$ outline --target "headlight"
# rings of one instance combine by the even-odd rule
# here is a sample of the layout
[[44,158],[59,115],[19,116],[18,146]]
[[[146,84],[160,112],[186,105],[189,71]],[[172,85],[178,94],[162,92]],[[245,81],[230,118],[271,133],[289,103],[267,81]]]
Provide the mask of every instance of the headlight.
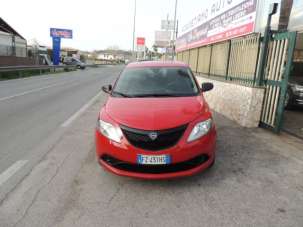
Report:
[[207,120],[202,122],[197,123],[190,134],[187,141],[190,142],[200,138],[208,133],[211,128],[212,124],[212,120],[210,119]]
[[292,88],[294,92],[303,92],[303,86],[297,85],[293,85]]
[[114,141],[118,143],[120,143],[123,135],[121,129],[118,127],[116,127],[109,123],[105,122],[101,120],[98,120],[97,127],[101,133],[102,134],[109,139]]

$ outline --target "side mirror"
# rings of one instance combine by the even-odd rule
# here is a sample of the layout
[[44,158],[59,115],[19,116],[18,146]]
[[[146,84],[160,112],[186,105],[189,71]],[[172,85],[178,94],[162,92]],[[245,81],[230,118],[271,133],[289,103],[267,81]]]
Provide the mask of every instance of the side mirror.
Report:
[[102,90],[106,93],[110,94],[112,90],[112,85],[104,85],[106,86],[102,86]]
[[213,83],[211,83],[205,82],[207,83],[202,83],[201,89],[203,93],[204,92],[212,90],[214,86]]

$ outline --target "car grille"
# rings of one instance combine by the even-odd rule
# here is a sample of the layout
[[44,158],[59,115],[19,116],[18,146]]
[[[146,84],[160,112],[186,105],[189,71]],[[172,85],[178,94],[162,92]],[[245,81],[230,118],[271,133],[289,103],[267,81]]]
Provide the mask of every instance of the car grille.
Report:
[[111,156],[107,155],[104,155],[100,158],[109,165],[114,167],[114,168],[130,172],[142,173],[151,174],[171,173],[176,172],[186,171],[197,167],[208,161],[209,159],[208,155],[204,154],[183,162],[164,165],[146,165],[130,163],[119,160]]
[[[163,130],[156,130],[152,131],[135,129],[124,126],[121,126],[123,133],[129,142],[134,146],[145,150],[156,151],[165,149],[174,146],[179,140],[182,136],[187,127],[187,125],[182,125],[182,126],[175,128]],[[151,133],[156,133],[158,138],[152,139],[150,136]]]

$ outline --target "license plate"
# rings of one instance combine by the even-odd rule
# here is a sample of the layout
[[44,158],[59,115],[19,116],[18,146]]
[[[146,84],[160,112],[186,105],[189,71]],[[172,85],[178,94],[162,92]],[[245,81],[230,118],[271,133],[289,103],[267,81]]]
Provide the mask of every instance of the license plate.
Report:
[[138,155],[137,157],[137,161],[139,164],[152,165],[170,164],[171,163],[171,159],[169,155]]

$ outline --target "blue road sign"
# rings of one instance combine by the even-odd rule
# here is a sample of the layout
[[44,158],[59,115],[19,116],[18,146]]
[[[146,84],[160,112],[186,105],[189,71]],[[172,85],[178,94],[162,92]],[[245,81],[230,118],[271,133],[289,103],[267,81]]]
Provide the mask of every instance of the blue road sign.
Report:
[[50,28],[50,36],[52,37],[53,43],[53,64],[55,65],[59,65],[60,61],[60,52],[61,38],[65,38],[72,39],[73,35],[73,34],[72,30],[68,29],[52,28]]
[[59,65],[60,61],[60,50],[61,38],[59,37],[53,37],[53,65]]

